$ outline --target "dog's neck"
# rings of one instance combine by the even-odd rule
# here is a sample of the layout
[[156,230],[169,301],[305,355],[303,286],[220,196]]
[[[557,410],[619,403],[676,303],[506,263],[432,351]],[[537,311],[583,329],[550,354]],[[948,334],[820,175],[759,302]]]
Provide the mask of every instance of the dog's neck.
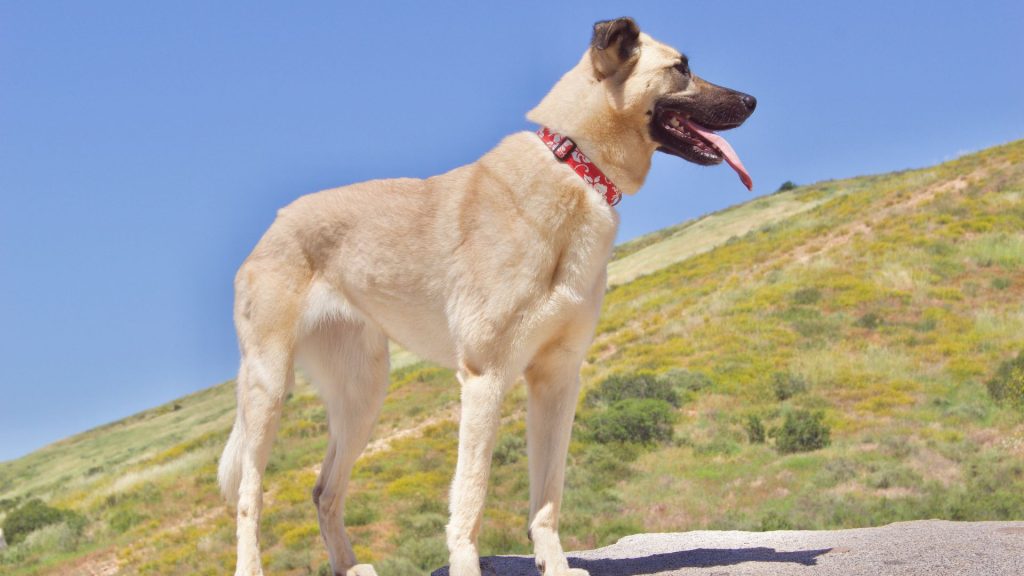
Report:
[[578,65],[564,75],[538,106],[526,114],[529,120],[573,139],[581,150],[626,194],[636,194],[646,178],[656,146],[645,136],[646,122],[636,122],[630,113],[615,109],[611,104],[605,89],[595,77],[589,56],[585,55]]

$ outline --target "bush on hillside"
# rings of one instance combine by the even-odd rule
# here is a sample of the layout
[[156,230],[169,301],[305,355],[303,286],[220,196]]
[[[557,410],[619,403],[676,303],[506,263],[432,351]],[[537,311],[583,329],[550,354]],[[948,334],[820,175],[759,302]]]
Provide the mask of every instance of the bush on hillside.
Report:
[[345,525],[351,527],[368,525],[376,521],[379,516],[378,512],[379,504],[373,496],[365,492],[361,492],[352,495],[348,498],[345,506],[344,517]]
[[124,533],[134,526],[149,518],[147,516],[140,513],[136,510],[128,508],[119,508],[112,513],[108,521],[110,528],[117,533]]
[[768,511],[761,519],[759,529],[764,532],[768,531],[789,530],[793,530],[793,525],[785,515],[775,511]]
[[628,477],[632,471],[629,465],[640,454],[635,445],[625,444],[615,444],[611,445],[592,443],[586,443],[582,457],[582,467],[586,472],[586,480],[591,486],[600,487],[611,486]]
[[1001,363],[995,375],[987,383],[989,394],[997,401],[1024,407],[1024,350],[1014,358]]
[[[399,544],[394,557],[410,559],[419,569],[419,574],[423,574],[439,566],[443,566],[449,559],[449,553],[444,539],[443,532],[436,532],[433,537],[422,537],[407,539]],[[385,572],[382,569],[381,574],[390,574],[393,572]]]
[[596,388],[587,393],[585,400],[586,406],[609,406],[617,402],[628,399],[656,399],[667,403],[673,407],[678,407],[681,403],[679,396],[673,386],[672,382],[648,372],[615,374],[608,377]]
[[824,414],[820,412],[812,412],[805,410],[794,410],[786,414],[783,424],[772,431],[772,435],[775,439],[775,446],[778,451],[785,454],[810,451],[830,446],[830,429],[824,422]]
[[873,330],[883,325],[885,322],[884,318],[879,314],[875,312],[868,312],[861,316],[855,323],[856,326],[868,329]]
[[772,390],[777,400],[781,402],[806,391],[808,387],[806,380],[800,375],[789,373],[777,372],[772,375]]
[[745,427],[745,428],[749,442],[753,444],[761,444],[765,442],[766,438],[766,431],[761,418],[756,415],[749,415]]
[[23,550],[32,551],[41,551],[45,553],[65,553],[74,551],[79,545],[82,533],[82,525],[69,522],[61,522],[43,527],[28,534],[20,545]]
[[776,191],[776,193],[792,190],[798,187],[798,185],[792,181],[787,180],[783,183],[780,186]]
[[600,443],[632,443],[648,445],[670,441],[673,436],[673,426],[677,416],[673,406],[664,400],[651,398],[629,398],[615,402],[607,409],[594,414],[587,419],[586,427],[593,440]]
[[20,496],[17,497],[0,499],[0,513],[7,512],[14,509],[22,502],[23,498]]
[[990,282],[991,288],[998,290],[1004,290],[1010,287],[1012,283],[1010,279],[1002,277],[994,277]]
[[682,390],[686,392],[697,392],[713,386],[713,382],[708,376],[700,372],[695,372],[683,369],[672,369],[659,376],[659,379],[667,383],[677,390]]
[[[424,570],[415,563],[407,558],[403,557],[390,557],[375,563],[376,568],[383,574],[388,574],[394,576],[421,576]],[[331,568],[329,563],[325,563],[318,572],[318,576],[330,576],[335,574]]]
[[524,438],[519,434],[505,435],[501,437],[496,446],[493,454],[493,458],[496,464],[500,465],[516,463],[522,457],[526,455],[526,443]]
[[814,304],[820,301],[822,297],[820,289],[813,287],[799,289],[792,294],[792,302],[797,305],[807,305]]
[[13,545],[22,541],[31,533],[41,528],[51,525],[66,522],[73,527],[79,528],[84,524],[84,520],[76,513],[51,507],[39,499],[31,499],[8,515],[4,520],[2,528],[5,536],[9,544]]

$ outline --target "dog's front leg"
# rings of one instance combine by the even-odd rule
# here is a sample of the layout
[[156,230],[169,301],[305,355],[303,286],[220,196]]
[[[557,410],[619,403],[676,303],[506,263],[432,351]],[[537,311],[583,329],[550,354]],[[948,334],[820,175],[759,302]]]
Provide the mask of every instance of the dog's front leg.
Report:
[[509,383],[512,379],[503,374],[487,371],[478,375],[464,368],[458,374],[461,385],[461,417],[459,429],[458,458],[450,495],[450,519],[447,529],[447,542],[450,554],[450,576],[481,576],[477,543],[486,494],[493,448],[500,419],[501,402]]
[[565,464],[580,384],[579,371],[583,355],[564,348],[555,349],[535,360],[526,374],[528,389],[528,450],[530,481],[530,510],[529,533],[534,546],[535,561],[540,572],[546,576],[587,576],[588,572],[581,569],[570,569],[559,540],[558,523],[564,480]]

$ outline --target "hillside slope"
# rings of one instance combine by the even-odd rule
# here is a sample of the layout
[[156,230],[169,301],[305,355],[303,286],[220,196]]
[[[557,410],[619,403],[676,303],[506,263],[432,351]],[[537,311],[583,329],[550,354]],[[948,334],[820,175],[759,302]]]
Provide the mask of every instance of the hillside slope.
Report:
[[[594,548],[633,532],[703,529],[846,528],[920,518],[991,520],[1024,518],[1024,416],[1018,407],[993,402],[984,386],[1000,364],[1024,348],[1024,142],[1015,142],[927,169],[821,183],[763,198],[619,247],[597,336],[583,373],[589,397],[582,401],[571,453],[562,533],[568,548]],[[0,465],[0,515],[14,509],[30,495],[81,514],[83,521],[50,526],[0,554],[0,573],[220,574],[233,560],[233,519],[216,494],[215,464],[233,415],[233,390],[228,383]],[[403,355],[371,451],[356,467],[347,519],[360,557],[377,563],[381,574],[418,574],[444,564],[445,497],[455,458],[457,389],[451,373]],[[269,470],[263,536],[265,560],[276,575],[318,573],[325,559],[308,495],[325,447],[325,416],[312,390],[301,382],[289,400]],[[523,392],[519,386],[507,401],[481,543],[484,553],[529,552],[524,530],[528,491],[523,436]],[[608,441],[600,428],[617,412],[596,393],[608,376],[647,373],[674,388],[672,435],[638,443]],[[779,432],[791,414],[820,412],[832,442],[814,451],[784,453]],[[769,433],[765,443],[751,429],[755,420]]]

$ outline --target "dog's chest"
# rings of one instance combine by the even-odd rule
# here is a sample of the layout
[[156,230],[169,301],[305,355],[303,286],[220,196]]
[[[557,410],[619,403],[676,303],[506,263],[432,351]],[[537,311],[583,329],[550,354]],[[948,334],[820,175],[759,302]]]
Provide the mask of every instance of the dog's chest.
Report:
[[563,243],[556,252],[548,287],[548,297],[544,308],[546,315],[556,320],[566,315],[575,315],[582,310],[589,314],[596,314],[606,283],[606,268],[609,261],[617,223],[613,216],[609,218],[607,212],[599,212],[576,223],[563,235]]
[[582,298],[592,293],[598,284],[602,289],[605,282],[607,264],[610,256],[614,230],[590,236],[582,234],[572,236],[562,253],[556,268],[554,288],[556,292],[578,295]]

